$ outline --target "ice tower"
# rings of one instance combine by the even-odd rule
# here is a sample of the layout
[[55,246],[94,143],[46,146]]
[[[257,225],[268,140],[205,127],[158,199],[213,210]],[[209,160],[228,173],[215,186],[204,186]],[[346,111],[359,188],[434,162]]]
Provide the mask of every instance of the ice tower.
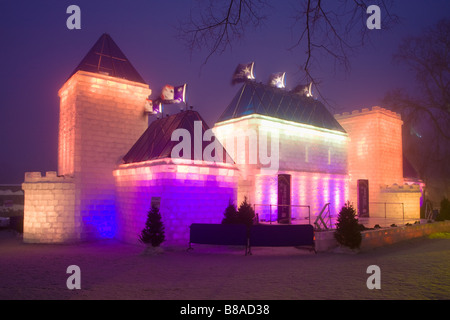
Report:
[[113,171],[130,148],[147,128],[147,117],[144,112],[145,100],[151,93],[149,87],[113,40],[108,34],[103,34],[72,73],[59,91],[60,103],[58,161],[58,172],[47,172],[45,176],[38,172],[26,172],[23,187],[25,194],[24,225],[24,242],[68,242],[115,237],[115,191]]

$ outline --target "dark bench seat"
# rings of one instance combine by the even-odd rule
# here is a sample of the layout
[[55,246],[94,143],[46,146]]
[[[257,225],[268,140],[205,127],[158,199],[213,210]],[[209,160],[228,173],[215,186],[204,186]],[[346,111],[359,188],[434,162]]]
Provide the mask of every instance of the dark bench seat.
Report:
[[191,243],[215,245],[241,245],[245,246],[246,250],[245,252],[247,253],[248,245],[248,241],[247,226],[243,224],[205,224],[195,223],[190,225],[190,234],[189,249],[192,249]]
[[249,252],[251,255],[251,247],[276,247],[291,246],[295,247],[306,246],[310,246],[315,252],[314,233],[313,225],[258,225],[252,226],[250,230],[249,247]]
[[251,247],[272,247],[291,246],[295,247],[306,246],[310,246],[315,252],[314,235],[314,228],[310,225],[254,225],[248,230],[246,225],[240,224],[192,224],[190,227],[190,236],[189,249],[192,249],[191,243],[215,245],[243,245],[246,249],[245,254],[251,254]]

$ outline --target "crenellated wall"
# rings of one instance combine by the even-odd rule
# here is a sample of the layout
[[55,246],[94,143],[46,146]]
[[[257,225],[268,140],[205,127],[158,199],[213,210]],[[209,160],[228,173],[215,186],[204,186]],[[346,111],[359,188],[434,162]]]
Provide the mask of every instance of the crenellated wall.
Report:
[[[394,185],[386,186],[380,189],[379,202],[377,205],[373,205],[371,217],[384,217],[383,208],[388,218],[393,217],[408,219],[420,219],[420,199],[422,195],[420,185],[410,185],[406,184],[402,185],[392,184]],[[384,201],[385,205],[382,204]]]
[[403,123],[399,114],[380,107],[375,107],[371,109],[365,108],[360,111],[356,110],[351,113],[346,112],[334,116],[347,132],[350,139],[348,149],[348,165],[350,201],[357,205],[357,179],[367,179],[369,183],[369,215],[373,217],[397,217],[401,218],[404,214],[411,218],[420,218],[420,200],[421,194],[419,186],[404,186],[403,169],[402,137],[401,128]]
[[130,243],[137,243],[153,198],[161,198],[160,209],[166,229],[166,244],[187,244],[190,223],[220,223],[225,209],[231,199],[237,205],[247,197],[249,202],[254,205],[260,219],[269,220],[272,206],[276,209],[278,198],[278,180],[280,174],[290,174],[290,198],[292,219],[304,219],[309,213],[299,206],[310,206],[310,215],[313,220],[326,203],[330,203],[331,214],[335,216],[346,201],[357,202],[357,180],[369,179],[370,216],[403,216],[409,219],[419,218],[420,186],[404,185],[401,129],[403,121],[397,113],[378,107],[335,116],[343,128],[332,130],[258,114],[248,114],[215,124],[213,131],[235,163],[215,163],[204,161],[184,160],[176,164],[170,159],[155,160],[121,165],[124,156],[147,128],[148,120],[145,110],[146,99],[152,93],[147,84],[110,76],[101,71],[94,73],[77,70],[59,90],[60,104],[58,158],[58,172],[27,172],[22,187],[25,192],[24,215],[24,242],[60,243],[116,237]]
[[[147,117],[144,112],[145,100],[151,92],[147,85],[96,73],[78,71],[59,89],[60,105],[58,160],[58,176],[51,174],[56,180],[48,184],[47,177],[38,179],[37,174],[27,173],[24,185],[25,194],[24,223],[30,227],[24,229],[24,238],[31,242],[35,239],[39,242],[63,242],[75,240],[88,240],[114,237],[116,231],[115,208],[115,189],[113,171],[126,153],[147,127]],[[68,222],[64,230],[65,235],[48,233],[44,239],[42,235],[47,232],[49,225],[47,220],[53,220],[54,204],[42,202],[39,211],[35,210],[34,199],[51,198],[59,193],[63,192],[65,197],[72,197],[77,205],[67,210],[65,218]],[[59,191],[68,186],[66,181],[71,181],[69,191]],[[38,180],[30,179],[34,174]]]
[[75,213],[77,208],[79,208],[79,200],[75,190],[75,180],[71,177],[57,176],[56,172],[47,172],[43,177],[40,172],[27,172],[22,187],[25,193],[24,229],[23,242],[40,243],[38,242],[47,243],[71,242],[78,241],[82,231],[81,224]]

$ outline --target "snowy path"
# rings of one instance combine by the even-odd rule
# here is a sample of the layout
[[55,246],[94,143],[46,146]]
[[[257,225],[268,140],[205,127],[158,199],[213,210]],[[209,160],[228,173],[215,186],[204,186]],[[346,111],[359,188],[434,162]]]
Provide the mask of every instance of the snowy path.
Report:
[[[262,299],[285,300],[326,299],[450,299],[450,239],[417,239],[358,254],[314,253],[293,248],[252,248],[253,256],[243,256],[243,248],[222,248],[197,245],[192,252],[186,252],[183,248],[167,250],[162,254],[155,256],[143,256],[141,247],[127,245],[114,241],[108,241],[77,245],[39,245],[22,243],[20,238],[11,237],[9,232],[0,231],[0,299],[160,299],[164,300],[195,299],[207,300],[232,299],[258,300]],[[365,286],[368,276],[366,272],[368,265],[378,265],[381,269],[381,290],[370,290]],[[65,282],[69,276],[66,272],[67,267],[74,264],[81,268],[81,290],[68,290]]]

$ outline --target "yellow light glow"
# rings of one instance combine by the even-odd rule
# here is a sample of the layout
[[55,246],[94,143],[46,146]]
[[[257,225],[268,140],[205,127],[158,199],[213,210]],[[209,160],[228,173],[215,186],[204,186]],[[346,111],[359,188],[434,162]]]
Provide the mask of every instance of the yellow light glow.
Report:
[[[216,123],[215,128],[219,128],[225,125],[232,124],[246,120],[252,121],[248,123],[240,123],[240,127],[249,127],[251,124],[256,125],[260,125],[262,130],[280,130],[277,132],[285,132],[288,134],[302,135],[324,137],[340,140],[347,140],[347,134],[343,132],[331,130],[291,121],[255,114],[239,117],[241,118],[227,120],[222,122]],[[236,128],[230,127],[227,131],[230,133]]]

